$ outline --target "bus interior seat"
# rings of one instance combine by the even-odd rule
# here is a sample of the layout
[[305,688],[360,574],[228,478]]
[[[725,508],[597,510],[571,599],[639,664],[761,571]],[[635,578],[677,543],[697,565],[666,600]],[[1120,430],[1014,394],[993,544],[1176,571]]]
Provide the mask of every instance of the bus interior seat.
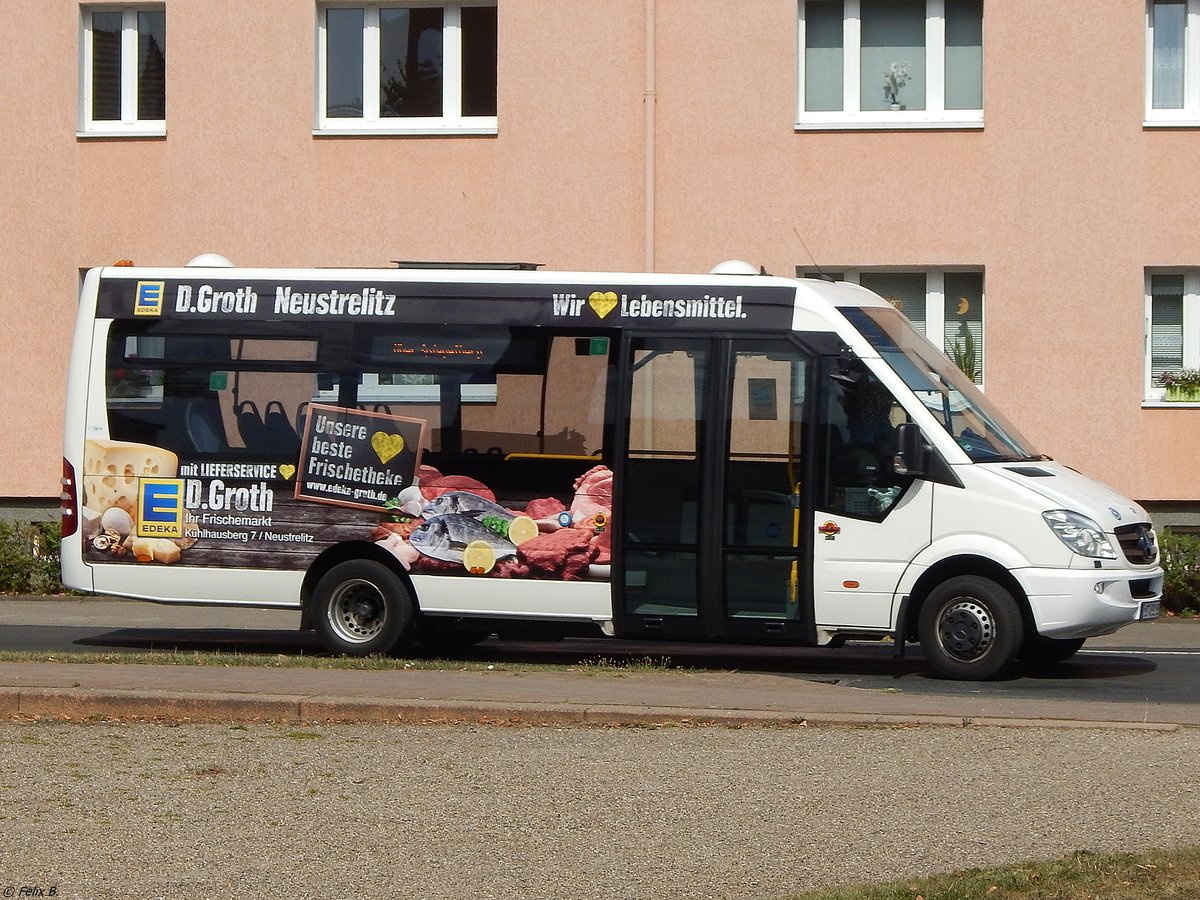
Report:
[[298,454],[300,449],[300,439],[287,414],[281,402],[277,400],[272,400],[265,406],[263,424],[265,443],[270,452],[292,456]]
[[243,444],[247,449],[254,450],[261,449],[265,442],[265,427],[256,404],[252,401],[246,400],[236,404],[235,413],[238,432]]
[[228,448],[223,435],[223,428],[218,417],[215,424],[209,408],[210,404],[206,398],[194,398],[187,400],[185,410],[185,428],[188,439],[195,450],[201,453],[210,453],[223,451]]
[[238,431],[245,449],[254,453],[266,453],[290,456],[299,454],[300,440],[281,402],[277,400],[268,402],[261,416],[257,404],[250,400],[239,402],[235,408]]

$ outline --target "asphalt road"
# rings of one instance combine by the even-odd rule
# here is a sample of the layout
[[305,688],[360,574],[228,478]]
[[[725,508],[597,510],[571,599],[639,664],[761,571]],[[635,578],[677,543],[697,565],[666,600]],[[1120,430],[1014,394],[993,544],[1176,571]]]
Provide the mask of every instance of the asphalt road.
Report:
[[[949,681],[933,676],[914,646],[904,659],[897,659],[891,644],[851,643],[842,649],[794,648],[572,639],[550,642],[500,640],[496,637],[450,655],[454,658],[479,661],[572,664],[602,660],[658,660],[677,667],[771,673],[804,680],[899,694],[975,697],[982,693],[995,698],[1196,704],[1200,699],[1200,622],[1162,621],[1128,627],[1115,635],[1093,640],[1070,661],[1041,669],[1021,668],[1006,680],[983,683]],[[126,601],[0,601],[0,649],[56,652],[176,650],[318,655],[324,652],[314,635],[297,631],[298,615],[286,611],[227,610],[175,607]],[[417,647],[408,656],[434,658],[449,655]]]
[[[1039,708],[1058,723],[1048,728],[1028,719],[1019,727],[926,727],[909,722],[882,727],[523,727],[508,717],[483,727],[473,716],[458,724],[338,725],[324,719],[157,723],[76,713],[71,724],[31,713],[0,724],[0,793],[13,828],[0,829],[0,890],[34,888],[59,896],[104,898],[325,897],[364,892],[399,898],[530,900],[561,898],[779,898],[800,890],[1060,856],[1073,850],[1124,851],[1193,844],[1200,822],[1200,732],[1193,671],[1200,646],[1200,623],[1168,621],[1130,627],[1056,668],[985,684],[944,682],[929,675],[918,655],[897,662],[887,646],[855,645],[836,651],[594,641],[545,644],[487,641],[465,654],[473,659],[566,662],[648,656],[717,672],[610,674],[452,671],[366,672],[262,668],[248,684],[244,670],[207,667],[1,664],[39,677],[10,681],[30,696],[70,698],[79,683],[100,677],[112,695],[146,690],[155,677],[204,674],[206,690],[318,692],[366,686],[368,700],[389,685],[424,697],[429,682],[469,683],[474,699],[523,686],[529,696],[561,702],[567,680],[577,706],[611,694],[648,696],[663,708],[699,690],[716,705],[734,710],[743,699],[764,708],[766,694],[804,695],[804,704],[934,707],[957,716],[962,708]],[[311,637],[295,632],[295,613],[167,607],[121,600],[0,600],[0,646],[53,651],[241,649],[280,653],[321,652]],[[1004,696],[1064,697],[1071,693],[1094,700],[1126,700],[1074,724],[1058,714],[1072,704],[1005,704]],[[1180,727],[1130,727],[1124,709],[1152,696]]]

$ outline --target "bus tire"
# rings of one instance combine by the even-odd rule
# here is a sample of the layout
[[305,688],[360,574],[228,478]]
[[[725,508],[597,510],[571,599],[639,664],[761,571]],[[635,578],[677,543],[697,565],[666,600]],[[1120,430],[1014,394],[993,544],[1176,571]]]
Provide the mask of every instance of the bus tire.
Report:
[[1033,666],[1046,666],[1060,663],[1071,657],[1081,649],[1085,642],[1085,638],[1065,639],[1057,639],[1045,637],[1037,634],[1032,634],[1025,642],[1020,655],[1022,661]]
[[398,575],[385,565],[374,560],[358,559],[341,563],[330,569],[317,583],[312,599],[314,628],[322,642],[331,653],[349,656],[383,655],[412,637],[414,618],[414,604],[408,590]]
[[933,669],[944,677],[961,680],[983,680],[1001,677],[1012,668],[1022,647],[1024,634],[1023,618],[1017,602],[1008,590],[988,578],[967,575],[954,577],[935,587],[928,596],[920,611],[918,631],[922,652]]

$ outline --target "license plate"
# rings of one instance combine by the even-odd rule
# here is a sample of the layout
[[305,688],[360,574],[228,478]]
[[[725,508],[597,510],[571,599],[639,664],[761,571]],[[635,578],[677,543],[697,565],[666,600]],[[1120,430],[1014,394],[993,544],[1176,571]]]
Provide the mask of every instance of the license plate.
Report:
[[1139,613],[1139,620],[1146,620],[1158,618],[1161,614],[1161,601],[1150,601],[1142,604]]

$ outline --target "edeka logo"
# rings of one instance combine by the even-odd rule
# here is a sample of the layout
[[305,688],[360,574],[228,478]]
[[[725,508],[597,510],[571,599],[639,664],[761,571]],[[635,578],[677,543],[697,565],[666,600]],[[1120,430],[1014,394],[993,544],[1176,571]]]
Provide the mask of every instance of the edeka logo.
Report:
[[165,283],[161,281],[155,282],[137,282],[134,309],[134,316],[160,316],[165,288]]
[[183,479],[166,479],[142,478],[140,486],[138,510],[137,535],[141,537],[156,537],[179,538],[183,536],[184,505],[183,500]]

